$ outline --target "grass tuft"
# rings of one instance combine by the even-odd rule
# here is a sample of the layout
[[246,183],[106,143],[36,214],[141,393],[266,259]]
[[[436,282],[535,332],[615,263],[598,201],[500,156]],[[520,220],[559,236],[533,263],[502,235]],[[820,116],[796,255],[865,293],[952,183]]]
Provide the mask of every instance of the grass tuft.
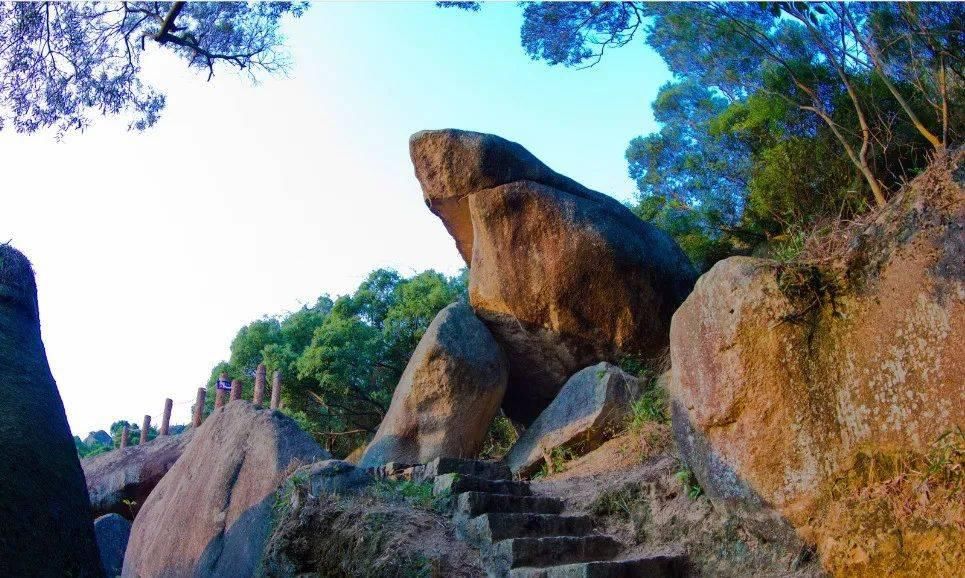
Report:
[[407,504],[415,508],[438,513],[442,513],[448,510],[451,500],[451,496],[445,495],[437,496],[433,495],[433,483],[425,482],[418,483],[408,480],[379,479],[368,490],[373,496],[391,502],[399,502]]
[[690,499],[694,500],[702,496],[704,492],[695,475],[691,470],[685,468],[676,472],[675,476],[681,483],[686,494]]

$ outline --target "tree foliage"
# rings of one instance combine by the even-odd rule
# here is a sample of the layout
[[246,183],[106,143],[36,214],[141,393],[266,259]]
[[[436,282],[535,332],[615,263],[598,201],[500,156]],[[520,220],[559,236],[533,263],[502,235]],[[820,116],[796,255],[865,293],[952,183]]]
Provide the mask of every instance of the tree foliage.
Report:
[[215,381],[222,372],[243,382],[243,397],[250,399],[256,367],[264,362],[269,376],[276,370],[283,374],[282,399],[284,410],[331,450],[340,455],[345,455],[373,434],[387,411],[395,387],[415,347],[437,312],[450,303],[465,298],[467,275],[451,278],[430,270],[405,279],[393,270],[379,269],[371,273],[352,294],[333,299],[324,295],[313,305],[286,315],[258,320],[243,327],[232,342],[230,358],[214,366],[208,384],[208,412],[213,406]]
[[184,60],[188,67],[206,72],[209,80],[220,66],[232,67],[254,76],[259,72],[271,73],[284,69],[288,63],[279,26],[284,15],[300,16],[306,8],[306,3],[272,2],[244,3],[212,2],[0,2],[0,129],[11,126],[18,132],[29,133],[52,126],[60,133],[87,127],[94,115],[128,114],[131,127],[140,131],[156,123],[165,104],[164,94],[140,80],[142,55],[152,46],[162,47]]
[[670,232],[700,267],[705,268],[721,257],[777,242],[788,233],[830,218],[841,218],[884,203],[901,182],[923,168],[930,151],[959,146],[965,133],[965,116],[962,109],[965,7],[959,3],[717,3],[542,3],[525,4],[520,44],[531,58],[574,68],[596,65],[607,51],[641,37],[666,61],[675,79],[662,87],[652,108],[661,130],[632,140],[627,151],[629,171],[641,194],[636,213]]

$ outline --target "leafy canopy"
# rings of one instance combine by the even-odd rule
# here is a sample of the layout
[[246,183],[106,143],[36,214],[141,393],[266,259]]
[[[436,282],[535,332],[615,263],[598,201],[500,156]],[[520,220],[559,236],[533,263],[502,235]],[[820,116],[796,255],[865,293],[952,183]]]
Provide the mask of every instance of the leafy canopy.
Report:
[[[722,3],[536,3],[524,5],[520,44],[531,58],[574,68],[593,66],[610,50],[640,37],[664,58],[675,78],[661,89],[652,107],[661,130],[631,140],[627,152],[628,169],[641,194],[635,212],[673,235],[698,266],[705,269],[729,253],[767,251],[791,232],[818,225],[822,220],[845,217],[884,203],[899,183],[923,168],[930,151],[960,146],[965,129],[962,103],[965,6],[959,3]],[[477,3],[457,3],[463,8],[478,9]]]
[[93,116],[125,114],[131,118],[130,127],[141,131],[155,124],[166,103],[163,93],[141,81],[141,58],[150,47],[157,46],[176,54],[192,69],[207,72],[209,81],[219,67],[235,68],[254,77],[259,72],[271,73],[286,69],[289,61],[282,47],[280,24],[284,15],[301,16],[308,3],[270,2],[245,3],[225,2],[0,2],[0,129],[10,126],[18,132],[30,133],[53,126],[59,135],[88,126]]
[[389,407],[394,389],[413,351],[437,312],[448,304],[466,297],[467,274],[452,278],[430,270],[406,278],[391,270],[379,269],[371,273],[352,294],[333,299],[324,295],[313,305],[286,315],[258,320],[242,328],[232,342],[230,359],[214,366],[208,384],[207,411],[213,408],[214,383],[222,371],[243,383],[243,397],[250,398],[256,369],[259,363],[265,363],[269,376],[276,370],[283,374],[282,400],[285,410],[330,450],[340,455],[347,454],[374,433]]

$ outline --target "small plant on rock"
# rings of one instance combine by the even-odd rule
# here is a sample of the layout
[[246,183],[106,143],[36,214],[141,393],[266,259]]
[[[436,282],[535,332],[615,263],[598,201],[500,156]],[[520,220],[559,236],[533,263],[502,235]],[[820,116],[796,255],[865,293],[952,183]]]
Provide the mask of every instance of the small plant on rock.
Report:
[[645,489],[640,483],[629,483],[617,489],[604,491],[590,504],[590,511],[595,516],[615,516],[625,520],[630,518],[637,505],[645,496]]
[[383,479],[377,481],[370,490],[375,497],[391,501],[403,502],[415,508],[436,512],[442,512],[446,510],[449,504],[451,495],[441,495],[437,496],[433,494],[433,484],[426,482],[415,482],[408,480],[399,480]]
[[590,512],[595,517],[613,517],[633,524],[635,538],[638,543],[644,541],[646,534],[646,527],[651,518],[650,492],[647,485],[640,483],[628,483],[619,488],[602,492],[590,505]]
[[696,499],[703,495],[703,490],[694,474],[691,470],[684,468],[676,473],[675,476],[681,483],[687,496],[691,499]]
[[510,420],[501,413],[499,413],[494,418],[487,432],[483,443],[483,447],[479,455],[479,459],[502,459],[514,445],[518,438],[517,432]]
[[547,452],[544,450],[544,462],[538,471],[533,476],[534,479],[542,478],[552,474],[561,472],[566,469],[566,463],[575,459],[580,455],[576,448],[562,446],[558,446]]
[[133,519],[135,515],[135,510],[137,507],[137,502],[132,499],[123,499],[122,502],[128,509]]

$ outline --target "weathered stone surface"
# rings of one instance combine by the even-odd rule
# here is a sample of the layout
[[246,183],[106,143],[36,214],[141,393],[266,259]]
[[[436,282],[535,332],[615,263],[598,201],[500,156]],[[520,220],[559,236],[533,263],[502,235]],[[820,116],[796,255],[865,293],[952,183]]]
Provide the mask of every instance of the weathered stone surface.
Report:
[[688,570],[688,560],[682,556],[654,556],[650,557],[624,560],[585,562],[544,568],[535,568],[531,567],[517,568],[510,572],[510,578],[671,578],[680,578],[692,575]]
[[[816,543],[825,568],[843,575],[948,575],[958,573],[965,563],[962,503],[936,480],[923,485],[914,465],[938,438],[962,448],[961,429],[965,423],[965,238],[965,198],[959,185],[931,171],[911,189],[925,189],[921,196],[909,193],[876,220],[842,244],[849,249],[818,283],[809,271],[761,259],[734,257],[719,263],[699,280],[695,290],[674,316],[671,335],[673,418],[675,434],[683,457],[711,498],[759,524],[762,532],[780,535],[791,526],[808,542]],[[911,509],[895,512],[883,496],[893,496]],[[820,290],[831,282],[837,289],[831,293]]]
[[195,431],[193,438],[181,457],[151,493],[135,520],[124,563],[123,576],[143,578],[183,576],[245,578],[254,574],[271,530],[272,507],[278,487],[298,465],[330,458],[293,420],[276,411],[255,409],[249,402],[238,400],[215,412]]
[[532,496],[528,483],[514,481],[510,479],[492,480],[474,476],[451,473],[435,477],[433,481],[433,494],[437,496],[444,495],[455,495],[459,493],[471,491],[518,496]]
[[489,480],[503,480],[512,479],[512,474],[503,462],[495,461],[459,459],[455,458],[442,457],[433,460],[426,464],[416,475],[416,481],[433,481],[436,477],[448,474],[455,474],[478,477]]
[[556,498],[536,496],[518,496],[469,491],[459,494],[456,500],[456,511],[459,516],[472,517],[488,513],[523,513],[546,514],[560,514],[563,510],[563,503]]
[[97,445],[112,447],[113,443],[113,439],[110,434],[103,430],[89,432],[88,436],[83,441],[84,444],[88,446]]
[[459,130],[429,130],[415,133],[410,139],[410,152],[416,175],[422,185],[425,202],[433,212],[439,216],[456,241],[458,249],[467,263],[471,262],[473,245],[472,225],[469,219],[467,197],[475,192],[518,181],[531,181],[602,203],[605,196],[553,171],[522,146],[495,135]]
[[613,364],[602,362],[578,372],[569,379],[552,402],[520,437],[504,459],[515,475],[530,475],[544,460],[544,455],[548,455],[555,448],[576,446],[583,451],[590,451],[600,446],[613,432],[621,430],[632,401],[639,394],[639,381]]
[[181,455],[191,439],[193,433],[190,429],[187,433],[159,437],[143,445],[131,446],[80,460],[86,478],[88,491],[94,516],[101,516],[108,513],[116,513],[132,520],[151,492]]
[[102,575],[84,478],[59,392],[50,370],[41,336],[36,284],[30,262],[20,253],[7,244],[0,244],[0,382],[4,390],[4,399],[0,407],[0,455],[4,458],[0,472],[0,576],[65,576],[86,577]]
[[620,544],[611,537],[600,535],[565,536],[514,538],[501,541],[493,545],[488,554],[486,560],[496,575],[507,576],[511,569],[527,567],[549,567],[561,564],[592,561],[607,560],[614,557],[620,549]]
[[363,467],[375,467],[391,461],[406,463],[424,463],[438,457],[473,457],[478,453],[490,423],[498,410],[506,387],[507,371],[505,357],[487,328],[464,303],[454,303],[440,311],[430,325],[410,359],[394,393],[391,405],[376,434],[359,463]]
[[442,219],[470,268],[470,304],[493,332],[509,357],[510,374],[504,409],[516,421],[531,423],[550,402],[568,377],[581,368],[602,360],[614,360],[622,353],[652,358],[667,345],[671,315],[692,288],[696,275],[688,259],[668,235],[636,217],[618,201],[553,172],[520,145],[492,135],[452,130],[417,132],[410,141],[411,156],[429,208]]
[[345,494],[357,492],[372,484],[375,479],[363,469],[343,460],[330,459],[317,462],[301,467],[292,474],[292,478],[299,481],[306,480],[305,485],[312,495],[318,496],[324,494]]
[[509,513],[486,513],[465,521],[461,533],[469,543],[478,548],[485,548],[505,539],[524,537],[581,536],[591,533],[593,529],[593,519],[587,516],[565,516],[554,514]]
[[94,522],[94,528],[102,565],[108,577],[115,577],[121,574],[125,552],[128,544],[131,528],[131,522],[117,514],[111,513],[97,518]]

